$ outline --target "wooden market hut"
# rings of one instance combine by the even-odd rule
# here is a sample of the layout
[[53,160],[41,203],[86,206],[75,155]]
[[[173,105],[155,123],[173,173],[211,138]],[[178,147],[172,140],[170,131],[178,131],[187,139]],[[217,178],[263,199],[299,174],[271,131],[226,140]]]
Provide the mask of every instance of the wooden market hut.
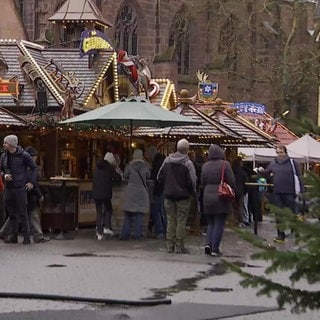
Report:
[[[54,176],[60,176],[63,172],[79,179],[80,189],[79,222],[95,221],[95,212],[94,205],[90,196],[91,184],[90,176],[96,159],[103,156],[106,151],[112,151],[119,154],[122,160],[126,162],[127,152],[129,148],[129,138],[122,133],[104,128],[91,128],[75,126],[59,126],[59,121],[63,118],[62,111],[68,100],[70,90],[73,90],[75,97],[72,104],[74,114],[82,113],[119,100],[119,89],[116,54],[112,49],[99,51],[99,57],[89,68],[88,57],[80,58],[78,49],[68,48],[49,48],[23,40],[5,39],[0,41],[0,51],[2,60],[6,62],[7,71],[5,76],[7,80],[12,79],[17,89],[14,95],[0,95],[0,106],[9,114],[23,118],[23,123],[27,126],[22,133],[14,129],[22,146],[32,145],[38,150],[40,158],[41,175],[43,179],[47,180]],[[151,101],[170,109],[177,102],[173,82],[167,79],[154,79],[158,87],[158,92]],[[121,193],[115,193],[115,211],[121,210]],[[12,132],[4,126],[3,135]],[[44,221],[48,220],[44,214]]]
[[214,143],[226,148],[228,158],[233,159],[237,154],[237,148],[241,146],[250,146],[257,147],[268,146],[272,147],[276,141],[274,137],[259,128],[246,119],[240,116],[235,110],[231,108],[229,103],[225,103],[219,98],[205,103],[198,101],[196,96],[190,97],[188,91],[182,90],[179,98],[178,96],[178,104],[172,110],[181,114],[202,122],[201,126],[194,126],[162,128],[147,128],[141,127],[134,130],[133,135],[136,137],[143,137],[149,140],[161,141],[164,144],[171,144],[171,150],[178,139],[185,138],[192,144],[194,148],[201,147],[206,147]]

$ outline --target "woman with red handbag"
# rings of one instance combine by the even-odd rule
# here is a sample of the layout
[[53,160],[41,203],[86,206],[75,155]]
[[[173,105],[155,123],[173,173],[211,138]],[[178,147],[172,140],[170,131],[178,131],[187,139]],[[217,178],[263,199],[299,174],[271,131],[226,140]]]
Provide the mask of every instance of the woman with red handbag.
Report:
[[207,217],[208,224],[207,233],[207,243],[205,247],[205,254],[213,256],[221,256],[220,245],[224,231],[225,224],[228,214],[232,212],[232,199],[220,196],[219,191],[221,183],[227,183],[233,190],[235,186],[235,178],[230,163],[225,160],[225,155],[223,149],[217,145],[210,145],[208,156],[208,161],[203,165],[201,175],[201,187],[203,190],[203,207],[204,213]]

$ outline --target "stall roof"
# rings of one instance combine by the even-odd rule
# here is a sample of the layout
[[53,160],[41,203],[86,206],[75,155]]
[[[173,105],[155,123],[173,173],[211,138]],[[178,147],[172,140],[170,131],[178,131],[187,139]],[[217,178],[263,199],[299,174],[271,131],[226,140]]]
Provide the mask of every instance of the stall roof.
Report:
[[9,111],[4,108],[0,107],[0,129],[4,127],[7,129],[7,128],[12,127],[27,127],[27,122],[23,119],[13,113]]
[[[48,108],[54,108],[61,107],[64,103],[66,96],[61,88],[65,83],[59,83],[59,78],[61,74],[58,69],[62,69],[65,74],[79,82],[83,91],[83,93],[77,98],[75,106],[86,108],[87,102],[90,97],[107,71],[114,68],[113,59],[115,59],[115,55],[113,51],[102,50],[99,55],[99,63],[92,68],[88,68],[88,58],[79,58],[79,49],[50,49],[24,40],[8,39],[0,39],[0,52],[5,59],[8,66],[8,71],[6,75],[8,79],[14,77],[19,81],[20,89],[20,93],[16,101],[10,96],[2,96],[0,100],[0,106],[17,111],[17,107],[28,108],[34,108],[35,104],[35,92],[34,79],[41,79],[44,85],[48,90]],[[111,74],[111,83],[113,75]]]
[[[79,82],[82,94],[75,100],[74,108],[84,111],[89,110],[94,107],[89,105],[90,98],[94,95],[100,83],[107,77],[109,85],[114,85],[115,77],[117,73],[116,60],[116,53],[112,50],[100,50],[98,59],[94,63],[90,69],[88,65],[88,57],[81,58],[79,54],[79,50],[74,48],[46,48],[42,46],[28,41],[13,39],[0,39],[0,52],[2,57],[6,62],[8,70],[5,76],[6,79],[15,78],[19,84],[19,95],[15,99],[11,96],[1,96],[0,105],[14,112],[21,114],[38,112],[35,108],[35,100],[36,90],[33,79],[41,79],[44,85],[47,89],[48,110],[60,110],[65,101],[66,96],[61,88],[64,83],[59,83],[59,77],[61,77],[61,70],[68,76]],[[172,107],[176,105],[176,95],[172,81],[165,79],[153,79],[159,86],[159,92],[152,100],[153,103],[158,104],[166,108]],[[118,97],[114,95],[109,103],[117,101]]]
[[[271,134],[278,139],[279,143],[284,144],[282,145],[287,145],[299,139],[300,138],[285,126],[285,125],[278,121],[276,124],[274,129]],[[274,120],[274,119],[270,114],[266,113],[265,112],[265,117],[268,119]]]
[[193,143],[199,143],[203,144],[218,143],[224,146],[246,146],[250,145],[255,146],[261,146],[272,145],[274,141],[273,137],[267,134],[244,119],[230,114],[226,111],[224,107],[217,107],[215,111],[209,115],[197,108],[197,104],[192,105],[186,104],[180,104],[175,110],[176,112],[193,118],[194,119],[202,121],[202,126],[172,127],[162,129],[148,128],[136,128],[133,133],[136,136],[143,136],[163,138],[174,140],[184,137]]

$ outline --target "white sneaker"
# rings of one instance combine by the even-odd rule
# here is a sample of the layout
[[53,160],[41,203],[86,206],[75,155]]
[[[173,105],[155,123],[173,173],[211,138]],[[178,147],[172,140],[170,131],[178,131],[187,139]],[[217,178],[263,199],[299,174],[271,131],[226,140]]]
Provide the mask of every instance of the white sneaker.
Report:
[[102,235],[98,233],[96,233],[96,239],[99,240],[103,240],[103,235]]
[[114,234],[114,233],[111,229],[107,228],[105,228],[104,227],[103,232],[104,235],[113,236]]

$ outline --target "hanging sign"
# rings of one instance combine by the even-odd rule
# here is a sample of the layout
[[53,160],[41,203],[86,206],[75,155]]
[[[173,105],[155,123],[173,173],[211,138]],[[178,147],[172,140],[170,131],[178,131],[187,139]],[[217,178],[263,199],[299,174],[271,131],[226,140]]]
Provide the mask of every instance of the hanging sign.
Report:
[[82,57],[85,55],[89,55],[94,54],[98,52],[98,50],[104,49],[105,50],[107,49],[112,50],[112,47],[109,40],[106,35],[102,32],[98,30],[87,30],[82,32],[81,36],[80,47],[80,56]]
[[4,80],[0,79],[0,96],[4,96],[17,95],[19,94],[19,82],[17,81],[12,81]]
[[264,115],[264,114],[266,110],[265,105],[257,103],[251,102],[238,102],[234,103],[230,106],[237,109],[239,114],[258,115]]

